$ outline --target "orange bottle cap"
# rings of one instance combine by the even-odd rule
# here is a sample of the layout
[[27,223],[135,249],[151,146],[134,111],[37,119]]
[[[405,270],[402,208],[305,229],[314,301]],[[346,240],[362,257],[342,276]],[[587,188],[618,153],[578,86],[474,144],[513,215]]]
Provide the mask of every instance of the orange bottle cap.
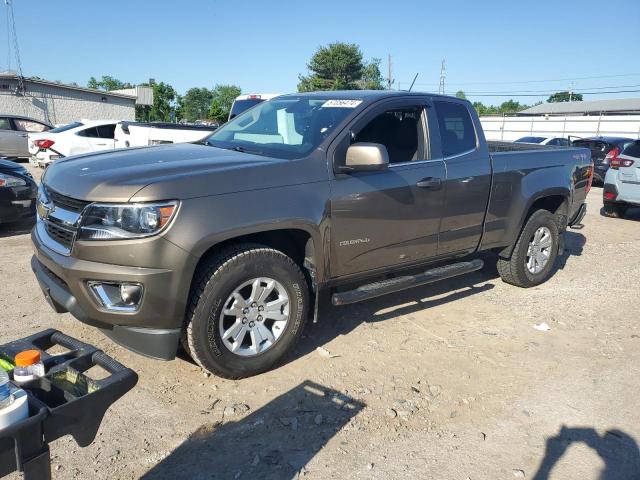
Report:
[[32,365],[40,362],[41,356],[39,350],[26,350],[21,352],[16,355],[14,360],[16,366],[20,366],[22,367]]

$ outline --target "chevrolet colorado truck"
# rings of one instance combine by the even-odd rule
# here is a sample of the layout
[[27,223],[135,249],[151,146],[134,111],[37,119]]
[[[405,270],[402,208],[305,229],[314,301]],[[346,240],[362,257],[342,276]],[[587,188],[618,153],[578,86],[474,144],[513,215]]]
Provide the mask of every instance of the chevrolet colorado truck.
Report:
[[142,147],[63,158],[48,169],[39,188],[38,218],[32,234],[35,253],[31,266],[48,301],[57,312],[69,312],[81,321],[102,329],[112,340],[144,355],[167,360],[174,358],[180,344],[202,368],[231,379],[262,373],[282,361],[301,335],[307,319],[317,315],[317,304],[324,298],[339,306],[477,270],[484,265],[477,252],[494,251],[502,280],[520,287],[532,287],[552,276],[566,228],[579,225],[586,211],[585,199],[592,182],[593,168],[588,149],[487,142],[474,109],[467,100],[429,94],[383,91],[349,91],[283,95],[246,111],[199,143]]

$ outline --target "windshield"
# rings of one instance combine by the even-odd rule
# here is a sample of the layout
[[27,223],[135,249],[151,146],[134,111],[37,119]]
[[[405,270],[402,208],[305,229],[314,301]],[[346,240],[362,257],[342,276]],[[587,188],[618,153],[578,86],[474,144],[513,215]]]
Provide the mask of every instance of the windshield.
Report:
[[539,143],[543,142],[546,138],[545,137],[541,137],[527,136],[528,137],[523,137],[515,141],[515,143]]
[[83,125],[83,123],[79,122],[72,122],[72,123],[62,126],[54,128],[50,130],[49,129],[49,133],[60,133]]
[[279,158],[292,159],[304,157],[312,151],[344,120],[352,113],[352,109],[361,104],[360,100],[332,100],[303,97],[281,97],[261,104],[245,112],[223,126],[205,140],[205,144],[212,146]]

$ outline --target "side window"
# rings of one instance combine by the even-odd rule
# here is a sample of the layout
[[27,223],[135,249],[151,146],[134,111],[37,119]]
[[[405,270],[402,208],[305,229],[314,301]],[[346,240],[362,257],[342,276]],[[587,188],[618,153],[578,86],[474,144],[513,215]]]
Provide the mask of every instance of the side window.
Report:
[[92,127],[94,128],[90,128],[82,130],[77,133],[78,136],[94,138],[98,138],[100,137],[98,133],[98,131],[96,127]]
[[558,139],[552,139],[546,144],[553,146],[560,145]]
[[466,107],[462,104],[443,101],[434,101],[440,132],[443,153],[445,157],[455,155],[472,150],[476,148],[476,141],[475,130],[469,113]]
[[388,110],[375,117],[356,134],[354,142],[380,143],[386,147],[390,163],[399,163],[425,159],[424,148],[425,143],[422,117],[423,107],[406,107]]
[[11,124],[8,118],[0,118],[0,130],[12,130]]
[[117,126],[114,124],[110,124],[108,125],[104,125],[96,127],[100,138],[109,139],[114,139],[115,127]]
[[13,120],[17,130],[21,131],[32,132],[43,132],[48,130],[50,128],[45,125],[38,122],[22,119],[17,119],[17,118]]

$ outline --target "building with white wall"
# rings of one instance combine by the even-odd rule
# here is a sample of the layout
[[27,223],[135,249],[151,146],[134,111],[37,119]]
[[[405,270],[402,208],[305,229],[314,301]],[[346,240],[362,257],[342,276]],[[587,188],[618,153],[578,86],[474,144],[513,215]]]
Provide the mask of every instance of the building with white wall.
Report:
[[[55,125],[65,124],[78,119],[99,120],[103,119],[124,120],[135,120],[135,104],[153,104],[153,95],[149,93],[150,87],[137,87],[125,93],[121,92],[108,92],[43,80],[37,79],[22,78],[12,72],[0,73],[0,114],[23,115]],[[137,94],[140,88],[142,93]]]

